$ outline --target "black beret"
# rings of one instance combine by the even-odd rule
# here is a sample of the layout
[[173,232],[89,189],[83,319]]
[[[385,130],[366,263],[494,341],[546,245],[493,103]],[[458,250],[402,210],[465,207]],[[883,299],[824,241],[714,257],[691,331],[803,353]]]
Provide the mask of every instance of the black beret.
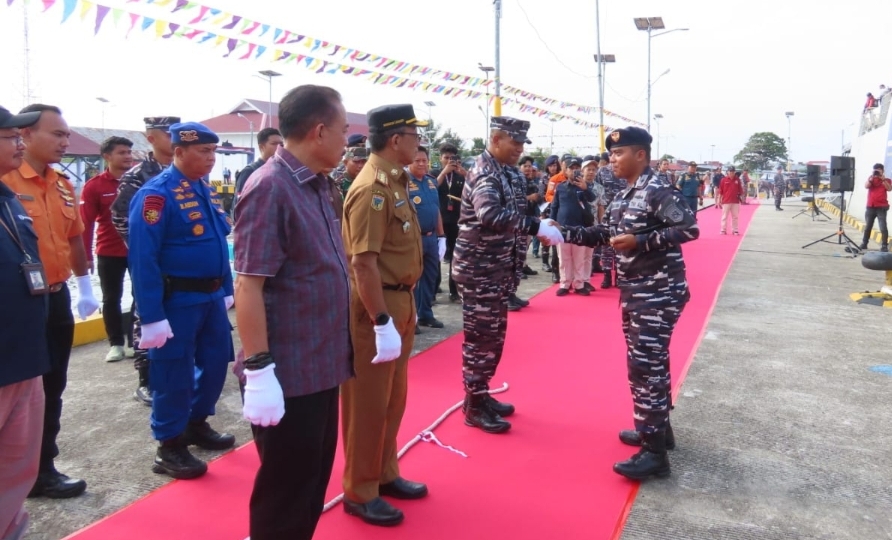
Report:
[[606,141],[606,145],[608,150],[619,147],[628,146],[650,146],[653,140],[651,135],[644,129],[632,126],[620,129],[611,132]]

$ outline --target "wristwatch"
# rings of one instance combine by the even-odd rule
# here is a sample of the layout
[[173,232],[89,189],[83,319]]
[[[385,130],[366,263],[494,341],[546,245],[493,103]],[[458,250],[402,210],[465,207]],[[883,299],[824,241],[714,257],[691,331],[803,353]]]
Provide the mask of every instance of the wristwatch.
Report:
[[387,324],[390,320],[390,316],[386,313],[383,312],[376,315],[374,319],[374,324],[377,326],[382,326]]

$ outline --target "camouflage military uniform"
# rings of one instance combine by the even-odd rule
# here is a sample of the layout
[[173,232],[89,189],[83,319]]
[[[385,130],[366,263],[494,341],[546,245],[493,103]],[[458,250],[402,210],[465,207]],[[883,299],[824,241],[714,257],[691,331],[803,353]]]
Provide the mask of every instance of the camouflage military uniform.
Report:
[[[526,263],[526,256],[529,242],[528,235],[517,231],[515,238],[515,278],[509,291],[510,294],[515,294],[523,277],[523,270]],[[512,177],[512,188],[514,192],[518,212],[523,215],[527,215],[528,203],[526,198],[527,188],[527,179],[522,174],[516,177]]]
[[518,269],[524,267],[519,255],[518,238],[537,233],[539,224],[538,218],[527,216],[520,202],[525,191],[517,195],[514,186],[525,186],[525,180],[518,168],[501,164],[486,150],[475,162],[468,175],[463,190],[458,224],[459,230],[454,253],[452,273],[462,299],[464,338],[462,353],[465,391],[469,394],[485,394],[502,355],[507,327],[508,298],[516,283]]
[[[599,168],[597,172],[596,182],[604,188],[603,203],[604,207],[609,207],[616,195],[627,188],[627,181],[618,178],[614,175],[612,166],[608,165]],[[615,262],[615,251],[609,244],[605,244],[600,247],[600,258],[601,270],[605,272],[612,272]],[[609,214],[605,211],[604,218],[606,220]]]
[[636,430],[642,433],[665,432],[668,423],[670,400],[669,344],[674,327],[690,296],[680,244],[699,238],[699,231],[695,217],[679,192],[668,182],[646,170],[633,186],[619,193],[609,206],[604,223],[588,228],[567,228],[565,234],[568,242],[588,246],[605,245],[612,237],[659,225],[669,220],[680,224],[637,235],[638,250],[617,254],[616,267],[622,314],[622,324],[627,346],[628,377],[634,403],[634,418]]
[[[117,196],[111,206],[111,215],[113,224],[125,243],[129,243],[129,209],[131,200],[139,189],[148,181],[161,173],[164,168],[154,157],[151,151],[147,159],[134,166],[122,176],[117,192]],[[141,335],[141,326],[138,314],[134,309],[133,318],[134,353],[134,368],[139,372],[139,384],[136,397],[146,402],[150,401],[148,378],[148,352],[138,346]]]
[[774,179],[774,191],[775,205],[776,209],[780,210],[782,200],[786,194],[787,183],[782,173],[776,173]]

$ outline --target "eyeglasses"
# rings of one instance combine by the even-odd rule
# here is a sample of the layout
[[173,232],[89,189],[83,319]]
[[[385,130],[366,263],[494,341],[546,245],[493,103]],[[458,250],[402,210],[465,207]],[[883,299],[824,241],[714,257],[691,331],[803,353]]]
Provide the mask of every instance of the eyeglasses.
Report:
[[4,136],[0,137],[0,139],[5,139],[10,141],[14,143],[15,147],[23,144],[23,139],[21,136],[17,135],[11,135],[9,136]]

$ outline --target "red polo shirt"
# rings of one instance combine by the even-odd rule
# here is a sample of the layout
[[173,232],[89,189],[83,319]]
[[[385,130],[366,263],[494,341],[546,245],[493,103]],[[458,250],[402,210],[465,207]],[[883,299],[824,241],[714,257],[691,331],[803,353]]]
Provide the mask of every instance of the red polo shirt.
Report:
[[889,206],[886,185],[891,180],[887,178],[880,179],[872,176],[868,178],[868,185],[867,208],[889,208]]
[[108,170],[88,180],[81,193],[81,214],[84,225],[83,240],[88,260],[93,261],[92,248],[93,244],[94,224],[98,222],[98,230],[96,236],[96,254],[101,256],[118,257],[126,257],[128,253],[126,245],[112,224],[110,208],[116,197],[119,181]]
[[740,180],[735,177],[730,177],[726,176],[722,178],[719,187],[720,201],[724,204],[731,204],[740,203],[743,195],[743,191]]

